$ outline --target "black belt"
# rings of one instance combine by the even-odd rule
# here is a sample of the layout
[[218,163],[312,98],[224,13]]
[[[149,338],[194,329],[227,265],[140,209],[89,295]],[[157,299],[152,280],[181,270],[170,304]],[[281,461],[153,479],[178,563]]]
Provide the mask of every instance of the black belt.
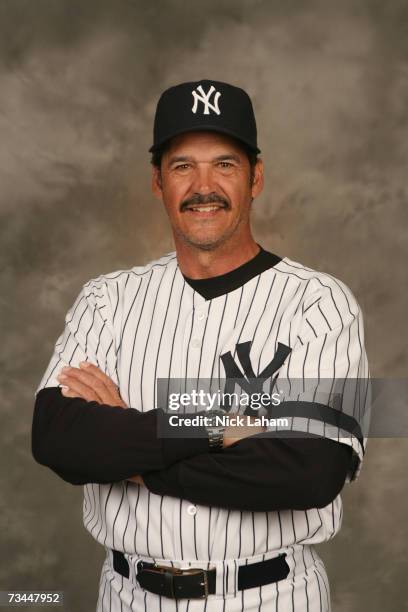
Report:
[[[172,598],[204,598],[216,592],[216,569],[204,569],[191,567],[187,569],[183,569],[172,567],[166,567],[140,560],[137,565],[138,570],[136,578],[142,588],[159,595]],[[248,565],[243,565],[238,568],[238,589],[243,590],[279,581],[286,578],[290,570],[289,566],[285,559],[286,552],[274,558]],[[122,552],[113,550],[113,567],[116,572],[129,579],[129,565]]]

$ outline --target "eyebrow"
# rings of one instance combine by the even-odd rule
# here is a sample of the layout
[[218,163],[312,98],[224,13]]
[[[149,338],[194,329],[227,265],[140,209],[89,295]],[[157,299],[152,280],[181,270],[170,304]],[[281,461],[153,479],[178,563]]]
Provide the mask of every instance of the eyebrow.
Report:
[[[217,156],[212,160],[213,162],[231,160],[238,162],[236,163],[241,163],[241,159],[236,154],[231,153],[229,154],[225,154]],[[188,156],[173,156],[168,160],[168,165],[172,165],[179,162],[193,162],[196,160],[192,157]]]

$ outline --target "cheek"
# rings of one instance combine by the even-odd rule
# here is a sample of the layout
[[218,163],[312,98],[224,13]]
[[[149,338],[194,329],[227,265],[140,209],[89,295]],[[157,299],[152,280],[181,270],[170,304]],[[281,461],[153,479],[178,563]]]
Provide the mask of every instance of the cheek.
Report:
[[224,193],[226,194],[230,201],[233,208],[242,209],[247,208],[250,200],[251,195],[249,189],[243,189],[242,185],[230,185],[227,187],[225,187]]
[[163,196],[163,200],[167,210],[168,210],[169,214],[175,214],[179,213],[180,209],[180,204],[186,197],[184,190],[178,185],[173,184],[165,186],[162,192]]
[[249,181],[244,173],[235,175],[237,176],[220,178],[218,185],[221,190],[230,200],[233,203],[237,206],[243,206],[250,196],[250,188]]

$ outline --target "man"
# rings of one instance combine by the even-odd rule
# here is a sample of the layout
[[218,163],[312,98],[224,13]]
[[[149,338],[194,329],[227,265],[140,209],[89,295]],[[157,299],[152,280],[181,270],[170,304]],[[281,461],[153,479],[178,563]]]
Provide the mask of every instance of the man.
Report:
[[[220,82],[206,80],[173,86],[162,94],[156,110],[152,151],[152,189],[166,206],[176,249],[145,265],[101,275],[85,284],[65,319],[67,323],[36,393],[32,438],[34,458],[73,484],[84,484],[84,525],[106,550],[97,605],[98,611],[143,610],[237,611],[241,610],[330,611],[330,591],[325,568],[313,545],[334,537],[342,521],[341,488],[358,476],[366,442],[360,425],[366,416],[367,386],[353,393],[353,400],[345,402],[347,381],[368,379],[361,310],[348,287],[333,277],[264,250],[252,237],[250,222],[251,204],[263,189],[263,163],[258,157],[256,123],[250,98],[242,89]],[[158,381],[182,383],[208,381],[232,390],[237,380],[244,391],[276,390],[284,395],[282,403],[258,413],[287,418],[288,424],[265,425],[252,404],[244,410],[245,426],[231,422],[217,428],[215,417],[191,430],[183,414],[203,416],[208,411],[189,408],[169,416],[168,394],[162,395]],[[243,410],[226,406],[230,415]]]

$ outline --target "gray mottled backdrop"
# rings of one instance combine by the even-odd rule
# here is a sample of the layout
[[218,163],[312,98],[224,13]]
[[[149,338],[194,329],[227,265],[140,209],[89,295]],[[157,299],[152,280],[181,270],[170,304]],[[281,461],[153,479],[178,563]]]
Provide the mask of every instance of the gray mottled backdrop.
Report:
[[[66,596],[65,611],[88,612],[94,609],[103,551],[81,525],[81,488],[68,485],[31,459],[30,434],[34,392],[47,364],[66,313],[84,282],[99,274],[147,262],[174,248],[165,213],[150,193],[149,155],[152,121],[156,100],[163,88],[185,80],[208,78],[229,81],[248,89],[254,102],[266,175],[265,193],[254,204],[253,219],[255,238],[266,248],[337,276],[351,287],[364,311],[368,355],[373,375],[391,378],[407,376],[406,319],[408,92],[408,10],[403,0],[344,2],[316,0],[309,2],[253,0],[153,0],[0,0],[0,112],[1,352],[2,416],[1,439],[0,589],[64,589]],[[370,440],[360,479],[344,490],[345,513],[341,533],[318,549],[326,563],[331,582],[334,612],[407,610],[406,580],[407,562],[406,440]]]

